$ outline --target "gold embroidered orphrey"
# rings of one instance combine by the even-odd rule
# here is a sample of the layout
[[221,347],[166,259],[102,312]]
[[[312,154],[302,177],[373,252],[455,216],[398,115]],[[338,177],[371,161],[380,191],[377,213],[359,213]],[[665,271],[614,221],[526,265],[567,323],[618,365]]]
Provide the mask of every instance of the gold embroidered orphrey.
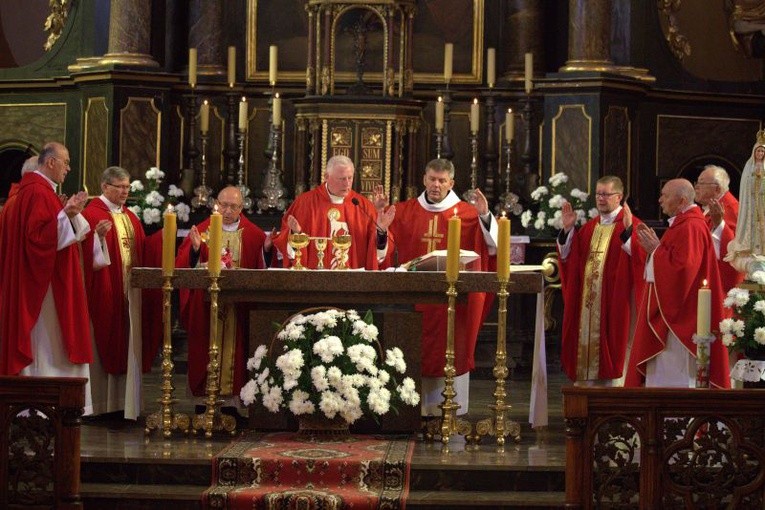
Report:
[[122,262],[123,288],[123,294],[127,296],[130,286],[129,278],[135,257],[135,237],[132,223],[127,214],[111,212],[111,215],[113,224],[116,231],[117,239]]
[[577,380],[591,380],[598,379],[600,354],[601,311],[602,289],[605,262],[614,229],[616,224],[604,225],[600,224],[595,227],[585,268],[582,293],[582,299],[579,326],[579,334],[577,356]]
[[444,237],[444,234],[440,233],[439,234],[438,225],[439,214],[435,214],[429,222],[428,231],[423,234],[421,241],[427,244],[427,248],[426,253],[429,253],[435,250],[440,242]]

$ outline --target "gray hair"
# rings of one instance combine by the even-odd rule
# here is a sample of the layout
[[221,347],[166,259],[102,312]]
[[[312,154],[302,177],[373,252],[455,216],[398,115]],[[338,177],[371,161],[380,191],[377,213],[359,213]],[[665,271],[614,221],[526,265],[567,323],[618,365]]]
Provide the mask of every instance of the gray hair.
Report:
[[41,167],[45,166],[45,165],[49,159],[54,159],[58,157],[58,151],[65,149],[64,145],[58,142],[47,142],[44,146],[38,157],[38,166]]
[[703,171],[711,170],[712,177],[714,181],[720,188],[723,193],[727,193],[729,189],[730,179],[729,175],[726,170],[719,166],[710,164],[705,166]]
[[113,181],[117,179],[126,179],[130,180],[130,175],[128,171],[121,167],[117,166],[112,166],[105,169],[102,174],[101,179],[101,184],[112,184]]
[[426,166],[425,171],[432,170],[438,172],[448,172],[450,179],[454,179],[455,175],[455,168],[453,164],[450,160],[441,158],[437,158],[432,160],[428,162]]
[[329,175],[336,167],[343,168],[349,167],[355,170],[354,164],[352,160],[346,156],[342,155],[335,155],[328,160],[326,166],[326,174]]
[[694,204],[695,200],[695,190],[692,183],[686,179],[677,179],[678,185],[676,190],[677,196],[683,198],[686,202],[687,205]]
[[35,171],[38,167],[39,156],[31,156],[24,161],[21,171],[22,176],[27,173]]

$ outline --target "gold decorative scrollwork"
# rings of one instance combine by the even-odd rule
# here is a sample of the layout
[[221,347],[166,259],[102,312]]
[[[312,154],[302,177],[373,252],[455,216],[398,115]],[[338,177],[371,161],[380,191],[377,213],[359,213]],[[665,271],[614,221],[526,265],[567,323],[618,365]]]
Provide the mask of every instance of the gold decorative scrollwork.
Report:
[[48,33],[48,38],[44,46],[44,51],[50,51],[60,37],[67,20],[71,5],[73,0],[49,0],[50,13],[46,19],[44,26],[44,31]]
[[667,26],[665,37],[674,56],[679,60],[683,60],[683,58],[691,55],[691,45],[688,39],[680,32],[680,28],[675,15],[681,8],[681,0],[657,0],[657,5],[660,13],[666,18]]
[[561,289],[560,275],[559,266],[560,262],[557,252],[551,252],[546,255],[542,263],[542,273],[545,281],[544,298],[544,310],[545,330],[549,331],[557,326],[558,321],[553,315],[553,306],[556,293]]

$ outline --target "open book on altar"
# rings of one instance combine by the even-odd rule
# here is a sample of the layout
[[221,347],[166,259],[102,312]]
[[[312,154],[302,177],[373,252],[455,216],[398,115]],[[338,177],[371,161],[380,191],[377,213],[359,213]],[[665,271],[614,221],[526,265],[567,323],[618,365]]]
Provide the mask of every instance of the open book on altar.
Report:
[[[411,271],[446,271],[447,250],[436,250],[429,253],[413,259],[401,265],[402,268]],[[469,265],[481,257],[476,252],[468,250],[460,249],[460,270],[471,269]]]

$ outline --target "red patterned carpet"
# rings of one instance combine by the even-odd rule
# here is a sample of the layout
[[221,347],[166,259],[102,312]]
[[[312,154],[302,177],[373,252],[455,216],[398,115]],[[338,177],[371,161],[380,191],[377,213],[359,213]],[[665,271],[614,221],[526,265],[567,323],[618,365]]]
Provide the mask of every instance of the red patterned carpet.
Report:
[[413,440],[382,436],[353,435],[340,439],[321,440],[301,438],[294,433],[282,432],[269,434],[250,432],[237,439],[213,460],[213,485],[202,495],[203,508],[226,509],[271,510],[404,509],[409,485],[409,471],[414,445]]

